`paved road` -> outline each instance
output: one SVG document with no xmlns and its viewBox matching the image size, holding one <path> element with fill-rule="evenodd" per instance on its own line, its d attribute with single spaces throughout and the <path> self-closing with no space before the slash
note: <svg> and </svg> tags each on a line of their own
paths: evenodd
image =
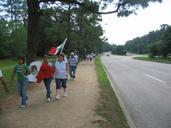
<svg viewBox="0 0 171 128">
<path fill-rule="evenodd" d="M 131 59 L 131 57 L 121 56 L 108 56 L 104 55 L 103 57 L 102 55 L 102 62 L 103 62 L 112 81 L 118 93 L 120 98 L 124 104 L 130 116 L 135 124 L 137 128 L 171 128 L 171 64 L 165 64 L 150 62 L 142 61 Z"/>
</svg>

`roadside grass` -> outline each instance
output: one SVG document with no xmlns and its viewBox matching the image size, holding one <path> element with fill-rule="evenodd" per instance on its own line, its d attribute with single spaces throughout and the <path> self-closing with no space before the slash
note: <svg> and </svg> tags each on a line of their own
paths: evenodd
<svg viewBox="0 0 171 128">
<path fill-rule="evenodd" d="M 171 64 L 171 57 L 167 58 L 167 59 L 159 57 L 157 58 L 150 58 L 147 56 L 143 56 L 145 57 L 134 57 L 133 59 L 141 60 L 146 61 L 157 62 L 162 63 Z"/>
<path fill-rule="evenodd" d="M 98 122 L 100 123 L 99 126 L 101 128 L 129 128 L 127 121 L 119 104 L 119 102 L 112 88 L 105 72 L 100 59 L 100 56 L 98 56 L 95 61 L 97 75 L 100 86 L 101 91 L 100 92 L 99 102 L 96 108 L 96 112 L 104 118 L 104 121 Z"/>
</svg>

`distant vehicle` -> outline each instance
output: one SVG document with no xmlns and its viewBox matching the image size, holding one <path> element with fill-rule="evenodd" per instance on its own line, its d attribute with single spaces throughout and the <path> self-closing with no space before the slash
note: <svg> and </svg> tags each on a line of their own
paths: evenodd
<svg viewBox="0 0 171 128">
<path fill-rule="evenodd" d="M 110 54 L 107 54 L 107 56 L 110 56 Z"/>
</svg>

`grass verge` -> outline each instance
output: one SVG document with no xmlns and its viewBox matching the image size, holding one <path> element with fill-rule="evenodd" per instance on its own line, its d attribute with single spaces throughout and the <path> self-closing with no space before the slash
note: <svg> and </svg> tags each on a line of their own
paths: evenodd
<svg viewBox="0 0 171 128">
<path fill-rule="evenodd" d="M 162 63 L 171 64 L 171 58 L 166 58 L 168 59 L 162 58 L 152 58 L 154 59 L 147 57 L 149 56 L 145 57 L 134 57 L 133 59 L 141 60 L 145 61 L 149 61 Z"/>
<path fill-rule="evenodd" d="M 100 123 L 100 128 L 129 128 L 127 121 L 119 104 L 119 102 L 112 88 L 105 72 L 103 67 L 99 56 L 98 56 L 95 61 L 96 66 L 96 70 L 101 91 L 100 92 L 99 104 L 98 104 L 96 108 L 96 112 L 100 115 L 106 120 L 101 122 Z"/>
</svg>

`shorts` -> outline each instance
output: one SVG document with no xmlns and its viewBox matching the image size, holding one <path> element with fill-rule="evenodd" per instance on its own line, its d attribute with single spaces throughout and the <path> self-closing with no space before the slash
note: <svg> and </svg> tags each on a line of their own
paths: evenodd
<svg viewBox="0 0 171 128">
<path fill-rule="evenodd" d="M 67 88 L 67 79 L 60 79 L 56 78 L 55 80 L 56 84 L 56 89 L 61 89 L 62 86 L 64 89 Z"/>
</svg>

